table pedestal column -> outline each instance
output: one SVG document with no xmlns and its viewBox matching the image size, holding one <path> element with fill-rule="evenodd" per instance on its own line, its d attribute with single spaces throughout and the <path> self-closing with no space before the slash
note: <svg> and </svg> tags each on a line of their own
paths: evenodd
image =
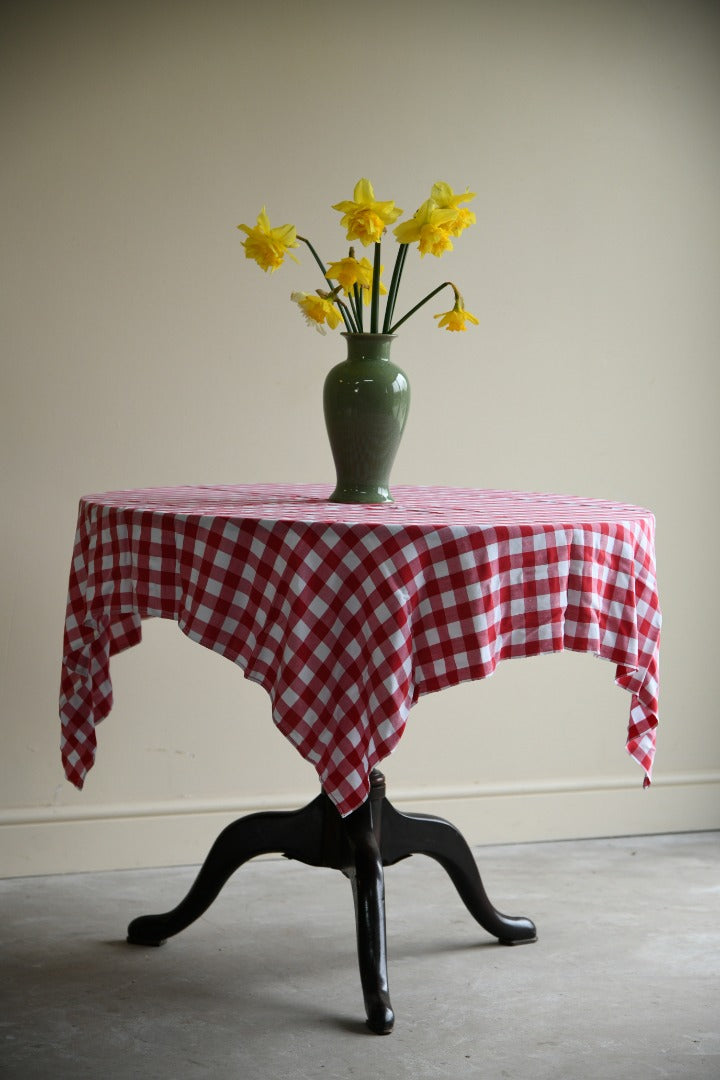
<svg viewBox="0 0 720 1080">
<path fill-rule="evenodd" d="M 494 908 L 487 895 L 471 851 L 459 831 L 446 820 L 432 816 L 400 813 L 386 797 L 384 776 L 377 770 L 372 770 L 370 798 L 358 809 L 343 819 L 324 792 L 303 808 L 295 811 L 270 811 L 245 816 L 232 823 L 218 836 L 186 897 L 173 910 L 163 914 L 142 916 L 130 922 L 127 939 L 130 943 L 155 946 L 186 928 L 209 908 L 230 876 L 247 861 L 261 854 L 279 853 L 310 865 L 339 869 L 350 879 L 355 903 L 359 966 L 368 1026 L 379 1035 L 391 1032 L 395 1020 L 388 989 L 384 888 L 384 868 L 417 853 L 434 858 L 446 870 L 472 917 L 504 945 L 535 941 L 536 929 L 530 919 L 503 915 Z"/>
</svg>

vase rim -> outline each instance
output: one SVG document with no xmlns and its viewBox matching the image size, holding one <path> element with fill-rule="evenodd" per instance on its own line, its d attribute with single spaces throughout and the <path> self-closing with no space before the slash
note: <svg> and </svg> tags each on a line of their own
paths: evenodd
<svg viewBox="0 0 720 1080">
<path fill-rule="evenodd" d="M 346 338 L 358 339 L 361 338 L 394 340 L 396 336 L 395 334 L 378 332 L 349 332 L 343 331 L 342 336 Z"/>
</svg>

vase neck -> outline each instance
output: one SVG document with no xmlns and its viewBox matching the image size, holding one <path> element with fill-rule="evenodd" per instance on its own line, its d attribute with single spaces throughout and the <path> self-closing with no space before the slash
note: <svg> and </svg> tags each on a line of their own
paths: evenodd
<svg viewBox="0 0 720 1080">
<path fill-rule="evenodd" d="M 390 360 L 390 348 L 395 336 L 391 334 L 371 333 L 343 333 L 347 343 L 347 360 Z"/>
</svg>

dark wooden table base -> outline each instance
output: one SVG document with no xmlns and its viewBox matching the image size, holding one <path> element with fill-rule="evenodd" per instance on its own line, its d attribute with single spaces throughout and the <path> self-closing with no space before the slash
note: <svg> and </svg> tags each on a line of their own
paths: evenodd
<svg viewBox="0 0 720 1080">
<path fill-rule="evenodd" d="M 495 909 L 488 898 L 471 851 L 459 831 L 447 821 L 433 816 L 401 813 L 386 799 L 384 775 L 373 769 L 370 797 L 360 808 L 343 819 L 324 792 L 302 809 L 286 812 L 271 811 L 248 815 L 232 823 L 219 835 L 188 894 L 175 909 L 164 914 L 141 916 L 130 923 L 127 939 L 132 944 L 157 946 L 187 927 L 208 909 L 232 874 L 247 861 L 261 854 L 278 853 L 310 865 L 339 869 L 350 879 L 355 904 L 359 966 L 368 1026 L 376 1034 L 388 1034 L 395 1022 L 388 989 L 383 868 L 417 853 L 437 859 L 449 875 L 469 912 L 485 930 L 505 944 L 536 941 L 536 926 L 527 918 L 505 916 Z"/>
</svg>

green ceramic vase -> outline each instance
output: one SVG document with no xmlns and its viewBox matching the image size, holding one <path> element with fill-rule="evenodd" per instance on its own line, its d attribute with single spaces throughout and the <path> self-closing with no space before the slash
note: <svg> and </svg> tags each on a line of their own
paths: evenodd
<svg viewBox="0 0 720 1080">
<path fill-rule="evenodd" d="M 346 333 L 347 358 L 332 369 L 326 377 L 323 396 L 325 420 L 336 471 L 337 485 L 330 499 L 334 502 L 371 504 L 392 502 L 389 484 L 391 470 L 406 422 L 410 401 L 410 389 L 407 377 L 389 358 L 393 335 L 376 333 Z"/>
</svg>

